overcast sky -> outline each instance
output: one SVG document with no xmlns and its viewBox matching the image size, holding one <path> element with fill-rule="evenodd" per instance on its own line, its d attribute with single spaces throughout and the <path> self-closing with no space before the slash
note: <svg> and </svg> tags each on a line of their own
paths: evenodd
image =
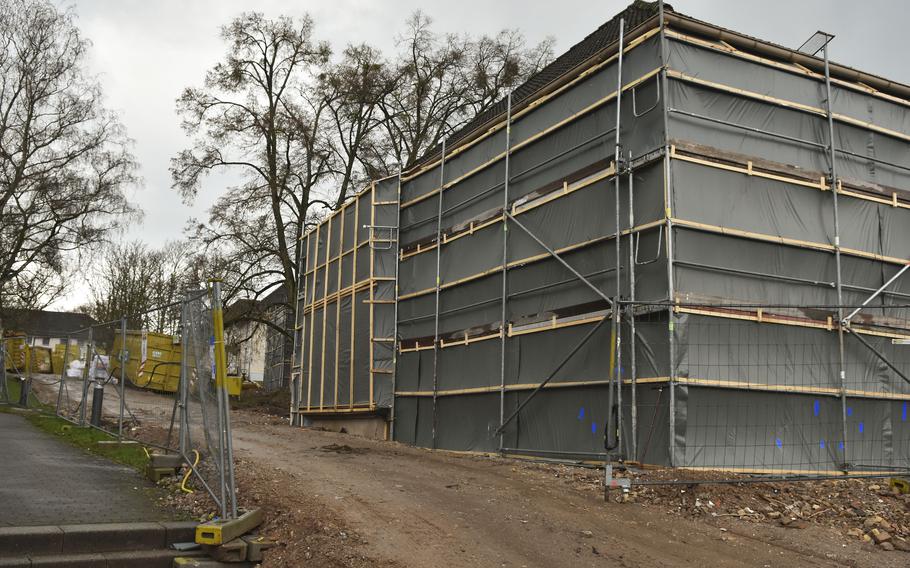
<svg viewBox="0 0 910 568">
<path fill-rule="evenodd" d="M 181 237 L 185 222 L 192 216 L 203 217 L 208 206 L 231 180 L 229 176 L 209 177 L 193 207 L 185 206 L 170 186 L 169 159 L 187 145 L 174 110 L 174 101 L 185 86 L 200 85 L 206 70 L 219 60 L 225 49 L 218 36 L 220 26 L 242 11 L 258 10 L 270 16 L 311 14 L 318 38 L 330 41 L 337 51 L 349 43 L 367 42 L 390 53 L 394 48 L 394 39 L 407 15 L 419 8 L 433 18 L 437 32 L 493 33 L 504 28 L 519 28 L 531 44 L 553 35 L 556 41 L 556 54 L 562 53 L 629 4 L 629 0 L 546 0 L 462 0 L 443 2 L 408 0 L 382 1 L 372 0 L 256 0 L 66 0 L 59 4 L 74 7 L 82 33 L 93 43 L 89 69 L 100 77 L 108 107 L 118 111 L 134 143 L 143 184 L 131 190 L 132 198 L 145 212 L 144 223 L 125 234 L 124 239 L 141 239 L 154 246 Z M 679 12 L 782 45 L 797 47 L 819 28 L 837 36 L 829 51 L 833 60 L 910 84 L 910 67 L 905 54 L 906 21 L 910 20 L 910 3 L 906 0 L 764 0 L 756 3 L 728 0 L 680 0 L 670 3 Z M 77 283 L 72 293 L 55 304 L 57 308 L 72 308 L 86 300 L 86 286 Z"/>
</svg>

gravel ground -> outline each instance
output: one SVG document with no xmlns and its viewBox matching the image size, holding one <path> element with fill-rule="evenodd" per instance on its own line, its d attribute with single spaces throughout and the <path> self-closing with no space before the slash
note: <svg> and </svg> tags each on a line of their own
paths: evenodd
<svg viewBox="0 0 910 568">
<path fill-rule="evenodd" d="M 700 473 L 705 484 L 635 487 L 628 498 L 604 503 L 600 470 L 429 450 L 316 430 L 288 427 L 283 419 L 253 410 L 233 412 L 239 498 L 242 505 L 263 507 L 268 519 L 261 532 L 280 542 L 268 555 L 264 566 L 544 566 L 818 566 L 893 567 L 910 565 L 905 538 L 910 536 L 910 499 L 894 493 L 883 480 L 843 480 L 816 482 L 714 485 L 715 475 Z M 151 442 L 165 439 L 172 400 L 152 393 L 132 391 L 126 396 L 139 422 L 131 432 Z M 172 505 L 200 514 L 210 509 L 201 491 L 189 496 L 175 491 Z M 671 470 L 646 471 L 647 478 L 675 479 L 679 472 Z"/>
</svg>

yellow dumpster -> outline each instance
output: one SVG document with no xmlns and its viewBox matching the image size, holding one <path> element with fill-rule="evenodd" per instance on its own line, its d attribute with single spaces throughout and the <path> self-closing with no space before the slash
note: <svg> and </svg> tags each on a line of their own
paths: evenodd
<svg viewBox="0 0 910 568">
<path fill-rule="evenodd" d="M 26 338 L 21 336 L 5 337 L 6 356 L 5 361 L 6 370 L 14 372 L 23 373 L 26 371 L 26 353 L 31 352 L 31 372 L 40 373 L 52 373 L 51 352 L 50 348 L 42 347 L 32 347 L 27 350 Z"/>
<path fill-rule="evenodd" d="M 80 358 L 80 345 L 72 344 L 68 346 L 64 343 L 60 343 L 54 347 L 51 359 L 52 363 L 52 372 L 55 374 L 61 374 L 64 370 L 64 354 L 66 351 L 66 364 L 68 365 L 72 362 Z"/>
<path fill-rule="evenodd" d="M 31 372 L 36 373 L 49 374 L 53 372 L 52 365 L 52 350 L 48 347 L 35 346 L 30 348 L 31 356 Z"/>
<path fill-rule="evenodd" d="M 170 335 L 144 331 L 128 331 L 126 337 L 126 348 L 129 356 L 126 367 L 126 379 L 136 387 L 165 392 L 176 392 L 179 384 L 181 352 L 181 346 L 178 338 Z M 121 336 L 118 332 L 114 339 L 111 357 L 111 364 L 115 369 L 115 376 L 121 377 L 118 358 L 121 348 Z"/>
<path fill-rule="evenodd" d="M 24 336 L 14 335 L 13 336 L 4 338 L 4 346 L 6 350 L 5 357 L 5 365 L 7 371 L 16 372 L 25 372 L 25 348 L 26 344 Z"/>
</svg>

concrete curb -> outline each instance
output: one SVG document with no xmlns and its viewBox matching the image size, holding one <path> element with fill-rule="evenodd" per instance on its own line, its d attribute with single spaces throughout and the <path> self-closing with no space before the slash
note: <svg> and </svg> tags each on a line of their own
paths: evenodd
<svg viewBox="0 0 910 568">
<path fill-rule="evenodd" d="M 0 557 L 24 555 L 38 551 L 46 551 L 51 554 L 61 552 L 63 548 L 63 530 L 58 526 L 35 526 L 33 527 L 0 527 Z"/>
<path fill-rule="evenodd" d="M 44 556 L 66 554 L 85 555 L 91 553 L 102 553 L 124 551 L 161 550 L 176 542 L 193 542 L 197 523 L 193 522 L 144 522 L 142 523 L 108 523 L 73 525 L 20 527 L 0 527 L 0 557 L 5 558 L 28 555 L 35 559 Z"/>
</svg>

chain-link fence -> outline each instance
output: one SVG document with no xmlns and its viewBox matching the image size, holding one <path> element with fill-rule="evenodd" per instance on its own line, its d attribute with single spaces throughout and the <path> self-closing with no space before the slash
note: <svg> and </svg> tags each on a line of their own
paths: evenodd
<svg viewBox="0 0 910 568">
<path fill-rule="evenodd" d="M 122 441 L 138 441 L 180 456 L 197 480 L 211 495 L 224 519 L 236 516 L 237 508 L 233 474 L 228 385 L 226 378 L 220 286 L 217 282 L 210 289 L 187 292 L 182 301 L 66 333 L 50 330 L 33 330 L 28 334 L 7 331 L 2 340 L 0 401 L 55 414 L 79 426 L 99 429 Z"/>
</svg>

